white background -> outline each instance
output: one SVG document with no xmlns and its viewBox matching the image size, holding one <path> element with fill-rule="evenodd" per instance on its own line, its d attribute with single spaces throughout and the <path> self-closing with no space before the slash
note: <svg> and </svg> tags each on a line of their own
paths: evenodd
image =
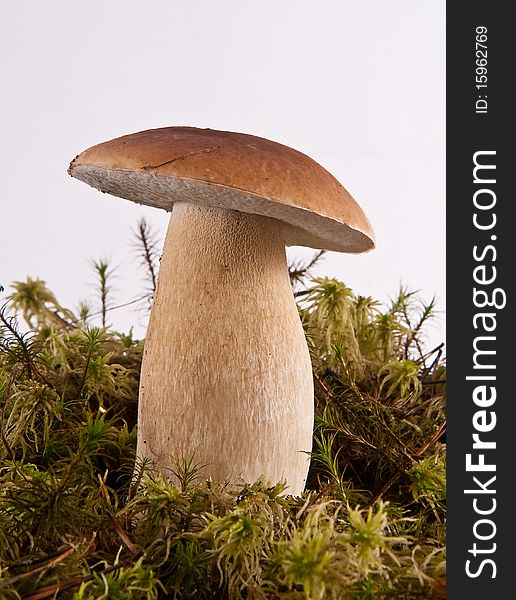
<svg viewBox="0 0 516 600">
<path fill-rule="evenodd" d="M 440 311 L 445 309 L 445 173 L 444 164 L 445 0 L 277 1 L 165 1 L 91 0 L 81 3 L 58 0 L 43 2 L 20 0 L 2 5 L 0 52 L 2 80 L 0 103 L 2 189 L 0 197 L 0 281 L 9 293 L 9 283 L 31 276 L 44 279 L 63 305 L 76 309 L 80 298 L 95 303 L 91 260 L 106 256 L 117 269 L 115 302 L 126 302 L 142 293 L 142 275 L 131 247 L 131 230 L 144 215 L 163 239 L 169 215 L 102 194 L 67 176 L 67 163 L 88 146 L 123 134 L 165 125 L 187 125 L 245 132 L 276 140 L 306 153 L 331 171 L 359 201 L 377 234 L 377 250 L 364 256 L 329 253 L 317 273 L 339 278 L 358 293 L 385 301 L 396 294 L 400 282 L 428 298 L 436 294 Z M 117 329 L 126 330 L 134 324 L 137 336 L 144 336 L 145 315 L 130 308 L 113 310 L 108 317 Z M 430 331 L 430 344 L 444 341 L 444 313 Z M 311 254 L 307 250 L 290 249 L 290 257 Z"/>
</svg>

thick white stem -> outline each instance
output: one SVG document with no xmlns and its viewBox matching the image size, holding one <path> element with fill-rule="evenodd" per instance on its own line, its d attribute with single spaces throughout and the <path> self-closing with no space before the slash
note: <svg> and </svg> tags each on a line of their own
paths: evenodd
<svg viewBox="0 0 516 600">
<path fill-rule="evenodd" d="M 206 465 L 201 472 L 204 477 L 235 482 L 251 482 L 262 476 L 274 483 L 284 479 L 289 485 L 287 493 L 298 494 L 303 491 L 308 469 L 313 427 L 313 385 L 311 365 L 304 334 L 289 282 L 281 224 L 271 218 L 178 202 L 174 207 L 165 244 L 145 346 L 140 388 L 137 455 L 152 460 L 157 470 L 167 477 L 176 460 L 193 457 L 194 462 Z"/>
</svg>

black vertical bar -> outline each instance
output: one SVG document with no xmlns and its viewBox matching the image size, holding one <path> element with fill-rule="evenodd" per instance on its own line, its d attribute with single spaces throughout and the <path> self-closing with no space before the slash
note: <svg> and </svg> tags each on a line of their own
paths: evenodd
<svg viewBox="0 0 516 600">
<path fill-rule="evenodd" d="M 516 598 L 513 581 L 516 574 L 516 390 L 516 327 L 515 323 L 516 239 L 516 195 L 510 187 L 512 174 L 516 173 L 515 128 L 514 110 L 510 107 L 515 67 L 514 35 L 509 14 L 510 3 L 472 0 L 468 2 L 447 2 L 447 286 L 448 428 L 447 435 L 448 457 L 448 599 Z"/>
</svg>

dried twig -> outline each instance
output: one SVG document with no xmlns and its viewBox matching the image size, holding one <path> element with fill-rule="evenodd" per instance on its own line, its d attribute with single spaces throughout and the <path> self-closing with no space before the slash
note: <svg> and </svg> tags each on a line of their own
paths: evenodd
<svg viewBox="0 0 516 600">
<path fill-rule="evenodd" d="M 77 547 L 70 546 L 53 559 L 46 563 L 29 571 L 11 577 L 0 581 L 0 588 L 5 588 L 31 576 L 54 567 L 65 559 L 71 554 L 77 550 Z"/>
<path fill-rule="evenodd" d="M 131 553 L 131 558 L 134 559 L 142 555 L 142 551 L 137 548 L 123 529 L 110 511 L 106 511 L 109 518 L 115 530 L 123 542 Z"/>
<path fill-rule="evenodd" d="M 133 564 L 134 559 L 132 558 L 125 561 L 119 562 L 100 571 L 82 577 L 78 577 L 62 582 L 54 584 L 41 588 L 29 596 L 25 597 L 25 600 L 43 600 L 47 598 L 55 596 L 57 593 L 69 588 L 74 587 L 82 583 L 85 583 L 94 579 L 95 575 L 100 576 L 107 574 Z"/>
</svg>

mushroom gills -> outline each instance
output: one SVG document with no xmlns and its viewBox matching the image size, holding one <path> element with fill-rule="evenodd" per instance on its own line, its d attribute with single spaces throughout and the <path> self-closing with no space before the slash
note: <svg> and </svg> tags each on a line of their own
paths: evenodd
<svg viewBox="0 0 516 600">
<path fill-rule="evenodd" d="M 202 466 L 200 476 L 218 481 L 229 479 L 232 483 L 252 482 L 261 477 L 273 483 L 285 480 L 288 486 L 286 493 L 299 494 L 303 491 L 308 470 L 313 428 L 313 379 L 308 349 L 289 280 L 282 223 L 272 218 L 180 201 L 174 205 L 165 243 L 156 292 L 145 344 L 140 387 L 137 455 L 150 461 L 156 471 L 174 480 L 173 469 L 178 461 L 189 459 Z"/>
</svg>

